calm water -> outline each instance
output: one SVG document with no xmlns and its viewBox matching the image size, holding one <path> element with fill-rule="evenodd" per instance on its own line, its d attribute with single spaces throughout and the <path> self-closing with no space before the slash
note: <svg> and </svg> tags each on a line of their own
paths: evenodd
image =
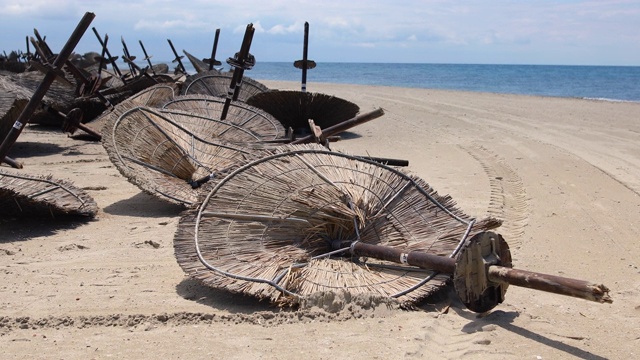
<svg viewBox="0 0 640 360">
<path fill-rule="evenodd" d="M 321 82 L 408 87 L 517 94 L 598 99 L 616 101 L 629 101 L 640 102 L 640 66 L 565 66 L 543 65 L 483 65 L 461 64 L 409 64 L 369 63 L 318 63 L 317 67 L 308 71 L 307 83 Z M 276 62 L 257 62 L 253 69 L 245 72 L 245 76 L 260 80 L 276 80 L 301 81 L 301 70 L 294 67 L 292 63 Z M 194 68 L 189 69 L 187 60 L 185 65 L 191 74 Z"/>
</svg>

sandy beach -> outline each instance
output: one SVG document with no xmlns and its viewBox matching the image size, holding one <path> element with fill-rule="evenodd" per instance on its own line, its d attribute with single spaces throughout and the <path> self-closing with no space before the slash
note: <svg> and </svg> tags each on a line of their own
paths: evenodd
<svg viewBox="0 0 640 360">
<path fill-rule="evenodd" d="M 385 116 L 351 129 L 332 149 L 358 154 L 410 160 L 407 170 L 424 179 L 441 194 L 450 194 L 465 213 L 477 217 L 492 215 L 505 221 L 498 230 L 509 243 L 516 268 L 593 281 L 610 287 L 613 304 L 601 304 L 511 286 L 503 303 L 487 314 L 479 315 L 468 310 L 451 294 L 444 292 L 410 312 L 385 303 L 373 308 L 348 303 L 337 313 L 311 306 L 293 311 L 207 287 L 187 278 L 175 260 L 172 242 L 182 207 L 161 201 L 128 182 L 111 163 L 101 143 L 73 140 L 61 132 L 29 125 L 22 134 L 9 155 L 23 162 L 28 174 L 48 174 L 71 181 L 94 197 L 101 211 L 93 221 L 63 221 L 18 219 L 0 220 L 0 343 L 3 359 L 102 359 L 106 358 L 203 359 L 392 359 L 415 358 L 440 359 L 632 359 L 640 356 L 640 106 L 636 103 L 382 87 L 309 83 L 308 90 L 337 96 L 359 104 L 362 113 L 383 107 Z M 299 89 L 299 83 L 264 81 L 272 89 Z"/>
</svg>

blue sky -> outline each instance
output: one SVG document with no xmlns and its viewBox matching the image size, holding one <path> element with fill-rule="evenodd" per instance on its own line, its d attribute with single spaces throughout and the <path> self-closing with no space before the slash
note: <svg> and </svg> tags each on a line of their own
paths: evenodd
<svg viewBox="0 0 640 360">
<path fill-rule="evenodd" d="M 239 50 L 246 24 L 253 23 L 256 29 L 251 50 L 258 61 L 293 61 L 302 58 L 303 23 L 310 22 L 309 58 L 319 62 L 383 62 L 515 64 L 640 65 L 640 1 L 613 0 L 591 1 L 443 0 L 408 1 L 404 0 L 348 0 L 280 1 L 208 0 L 204 1 L 136 0 L 32 0 L 10 1 L 0 0 L 0 51 L 25 50 L 25 36 L 33 36 L 34 27 L 45 37 L 54 51 L 60 50 L 86 11 L 97 14 L 92 24 L 102 36 L 109 34 L 109 49 L 115 56 L 122 53 L 121 36 L 125 38 L 130 52 L 142 59 L 138 40 L 142 40 L 154 61 L 166 61 L 173 58 L 166 38 L 170 38 L 180 53 L 184 49 L 201 58 L 210 55 L 215 29 L 221 29 L 217 59 L 225 59 Z M 99 44 L 90 27 L 75 52 L 99 51 Z"/>
</svg>

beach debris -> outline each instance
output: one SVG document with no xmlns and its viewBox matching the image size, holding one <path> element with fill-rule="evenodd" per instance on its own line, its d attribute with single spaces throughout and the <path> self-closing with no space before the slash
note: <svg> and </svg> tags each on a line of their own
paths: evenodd
<svg viewBox="0 0 640 360">
<path fill-rule="evenodd" d="M 67 61 L 73 50 L 96 15 L 87 11 L 78 25 L 50 67 L 47 67 L 49 70 L 29 101 L 21 113 L 11 129 L 0 145 L 0 160 L 3 160 L 14 143 L 21 133 L 25 126 L 45 95 L 52 83 L 59 74 L 63 66 Z"/>
<path fill-rule="evenodd" d="M 612 302 L 608 287 L 579 280 L 513 269 L 509 247 L 499 234 L 491 232 L 502 223 L 495 218 L 473 219 L 464 214 L 450 196 L 441 196 L 423 180 L 379 163 L 325 149 L 284 146 L 272 154 L 246 163 L 218 181 L 199 206 L 184 213 L 173 241 L 177 260 L 186 273 L 210 286 L 250 295 L 284 305 L 297 304 L 301 299 L 323 291 L 346 290 L 353 294 L 368 293 L 395 298 L 405 306 L 410 306 L 441 289 L 452 276 L 455 290 L 465 305 L 474 312 L 486 312 L 503 302 L 509 284 L 605 303 Z"/>
<path fill-rule="evenodd" d="M 68 181 L 55 179 L 50 176 L 35 176 L 21 173 L 15 170 L 0 168 L 0 216 L 49 216 L 53 217 L 68 216 L 75 216 L 94 217 L 97 213 L 98 207 L 94 200 L 83 190 L 76 187 Z"/>
</svg>

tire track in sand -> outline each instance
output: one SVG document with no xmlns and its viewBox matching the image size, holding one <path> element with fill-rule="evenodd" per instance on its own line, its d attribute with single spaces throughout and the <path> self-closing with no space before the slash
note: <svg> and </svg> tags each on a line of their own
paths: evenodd
<svg viewBox="0 0 640 360">
<path fill-rule="evenodd" d="M 499 230 L 512 249 L 517 249 L 522 245 L 523 235 L 528 222 L 528 206 L 527 195 L 521 179 L 517 173 L 502 159 L 497 155 L 480 145 L 473 144 L 469 146 L 461 146 L 461 148 L 471 155 L 481 166 L 489 179 L 490 189 L 490 200 L 487 212 L 488 215 L 503 220 L 503 224 Z"/>
</svg>

